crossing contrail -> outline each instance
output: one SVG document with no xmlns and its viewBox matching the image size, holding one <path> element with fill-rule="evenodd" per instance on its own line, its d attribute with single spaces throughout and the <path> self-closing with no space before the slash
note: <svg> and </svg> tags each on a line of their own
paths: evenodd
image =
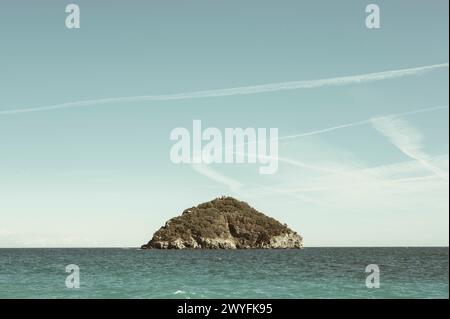
<svg viewBox="0 0 450 319">
<path fill-rule="evenodd" d="M 367 119 L 339 125 L 332 126 L 330 127 L 292 135 L 288 135 L 272 139 L 259 140 L 259 142 L 265 142 L 275 140 L 288 140 L 317 135 L 341 129 L 370 124 L 373 125 L 373 122 L 399 118 L 404 116 L 440 110 L 449 109 L 448 105 L 444 106 L 438 106 L 418 109 L 392 114 L 373 117 Z M 332 174 L 344 175 L 358 179 L 362 176 L 353 173 L 332 168 L 328 168 L 306 163 L 288 158 L 278 157 L 279 156 L 271 158 L 291 165 Z M 236 180 L 232 180 L 204 164 L 201 167 L 193 167 L 197 172 L 211 179 L 212 180 L 228 186 L 231 190 L 235 191 L 237 185 L 239 188 L 243 186 L 243 184 Z M 254 141 L 218 148 L 221 150 L 227 150 L 232 149 L 232 153 L 247 156 L 247 153 L 238 153 L 233 150 L 239 146 L 244 146 L 258 142 Z M 439 169 L 439 176 L 447 180 L 448 180 L 448 173 Z M 258 158 L 263 157 L 267 159 L 271 157 L 257 154 Z M 431 167 L 429 163 L 425 163 L 427 168 Z M 419 160 L 420 164 L 424 164 L 423 160 Z M 436 169 L 433 170 L 436 174 Z M 413 159 L 417 160 L 417 157 Z"/>
<path fill-rule="evenodd" d="M 366 119 L 348 123 L 342 124 L 320 129 L 310 131 L 296 134 L 288 135 L 270 139 L 266 139 L 260 140 L 262 142 L 277 140 L 278 141 L 294 139 L 317 135 L 330 132 L 341 129 L 371 124 L 375 121 L 380 120 L 395 118 L 416 114 L 440 110 L 449 109 L 449 104 L 444 106 L 439 106 L 417 109 L 399 113 L 395 113 L 387 115 L 378 116 Z M 225 150 L 234 148 L 238 146 L 245 146 L 249 144 L 254 144 L 259 141 L 248 142 L 242 143 L 236 145 L 226 146 L 219 149 Z"/>
<path fill-rule="evenodd" d="M 331 86 L 337 86 L 355 84 L 385 80 L 418 75 L 425 72 L 449 67 L 449 62 L 445 63 L 411 68 L 385 71 L 381 72 L 332 78 L 313 80 L 294 81 L 251 86 L 222 89 L 200 91 L 184 93 L 161 95 L 154 95 L 106 98 L 70 102 L 51 105 L 26 108 L 18 108 L 0 111 L 0 115 L 7 115 L 34 112 L 48 111 L 52 110 L 79 107 L 119 103 L 127 103 L 151 101 L 159 101 L 180 100 L 200 98 L 207 98 L 254 94 L 287 90 L 310 89 Z"/>
<path fill-rule="evenodd" d="M 433 107 L 418 109 L 401 113 L 391 114 L 392 115 L 381 116 L 359 121 L 338 125 L 322 129 L 291 135 L 284 136 L 277 139 L 279 140 L 292 139 L 320 134 L 329 132 L 334 131 L 340 129 L 352 127 L 369 124 L 373 123 L 373 121 L 386 119 L 400 117 L 408 115 L 433 111 L 445 109 L 449 108 L 448 104 L 447 106 L 441 106 Z"/>
</svg>

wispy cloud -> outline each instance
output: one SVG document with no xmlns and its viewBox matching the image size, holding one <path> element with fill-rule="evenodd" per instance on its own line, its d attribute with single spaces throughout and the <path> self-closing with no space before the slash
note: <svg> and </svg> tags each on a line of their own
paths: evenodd
<svg viewBox="0 0 450 319">
<path fill-rule="evenodd" d="M 293 189 L 286 189 L 270 186 L 256 185 L 260 190 L 278 194 L 283 194 L 305 202 L 324 205 L 323 201 L 302 195 L 300 193 L 329 192 L 340 192 L 344 189 L 348 188 L 352 189 L 356 187 L 360 193 L 361 189 L 385 188 L 391 185 L 398 189 L 400 183 L 405 185 L 402 189 L 410 190 L 418 189 L 433 179 L 433 176 L 448 180 L 448 172 L 441 168 L 442 164 L 448 163 L 448 156 L 443 159 L 439 158 L 432 158 L 422 151 L 423 135 L 400 117 L 435 110 L 448 109 L 448 105 L 421 109 L 369 119 L 351 123 L 288 136 L 281 137 L 278 139 L 294 139 L 305 136 L 317 135 L 336 130 L 370 123 L 404 153 L 417 162 L 422 168 L 422 174 L 417 175 L 420 170 L 409 162 L 384 166 L 356 168 L 346 165 L 339 167 L 339 165 L 330 166 L 307 163 L 300 160 L 279 156 L 275 157 L 280 162 L 317 173 L 311 183 L 300 186 L 296 182 Z M 244 185 L 238 181 L 228 178 L 207 165 L 197 166 L 196 171 L 212 180 L 227 186 L 233 191 L 240 190 Z M 429 176 L 422 175 L 427 171 L 432 171 L 435 175 Z M 268 159 L 269 156 L 257 154 L 259 159 Z M 406 185 L 413 182 L 416 188 Z"/>
<path fill-rule="evenodd" d="M 328 174 L 316 175 L 308 180 L 307 184 L 303 186 L 294 185 L 290 188 L 282 187 L 277 188 L 280 192 L 295 193 L 319 193 L 335 191 L 340 191 L 357 188 L 358 189 L 366 188 L 374 189 L 378 188 L 391 191 L 392 188 L 397 189 L 401 188 L 400 184 L 410 187 L 412 182 L 416 185 L 439 181 L 440 188 L 442 188 L 442 183 L 439 177 L 434 174 L 426 174 L 422 165 L 416 161 L 405 161 L 403 162 L 365 168 L 347 169 L 345 174 Z M 442 156 L 434 157 L 432 160 L 442 165 L 448 164 L 448 154 Z M 352 179 L 348 179 L 349 176 L 358 178 Z M 400 176 L 410 176 L 408 177 L 398 177 Z"/>
<path fill-rule="evenodd" d="M 13 234 L 11 231 L 4 229 L 0 229 L 0 236 L 9 236 Z"/>
<path fill-rule="evenodd" d="M 378 116 L 373 118 L 342 124 L 329 127 L 301 133 L 289 135 L 278 137 L 274 139 L 263 139 L 259 141 L 269 141 L 276 140 L 280 141 L 297 139 L 305 137 L 313 136 L 327 133 L 342 129 L 355 127 L 365 125 L 372 124 L 373 121 L 401 117 L 409 115 L 435 111 L 449 109 L 448 105 L 444 106 L 440 106 L 424 108 L 393 114 L 382 116 Z M 257 143 L 257 141 L 247 142 L 236 145 L 228 145 L 219 149 L 226 150 L 232 149 L 238 146 L 243 146 L 247 145 L 251 143 Z"/>
<path fill-rule="evenodd" d="M 302 89 L 311 89 L 329 86 L 338 86 L 386 80 L 411 76 L 423 74 L 425 72 L 449 67 L 449 63 L 431 65 L 404 69 L 392 70 L 380 72 L 348 76 L 322 79 L 284 82 L 250 86 L 221 89 L 200 91 L 184 93 L 161 95 L 153 95 L 126 97 L 119 97 L 77 101 L 45 106 L 18 108 L 0 111 L 0 115 L 7 115 L 33 112 L 48 111 L 58 109 L 120 103 L 127 103 L 153 101 L 181 100 L 199 98 L 208 98 L 230 96 L 256 94 L 260 93 Z"/>
<path fill-rule="evenodd" d="M 424 207 L 431 211 L 443 214 L 448 206 L 448 183 L 443 183 L 439 176 L 430 173 L 424 166 L 415 160 L 407 160 L 402 162 L 372 167 L 348 169 L 352 176 L 360 176 L 356 180 L 343 175 L 333 174 L 319 174 L 305 175 L 298 171 L 287 168 L 283 169 L 287 177 L 272 187 L 278 189 L 277 193 L 261 189 L 259 196 L 263 197 L 284 195 L 293 199 L 293 194 L 306 196 L 312 201 L 320 201 L 323 205 L 333 207 L 333 210 L 345 212 L 367 209 L 378 214 L 391 213 L 399 214 L 417 211 Z M 433 158 L 433 162 L 443 165 L 448 165 L 448 155 Z M 349 165 L 345 163 L 341 164 L 345 167 Z"/>
<path fill-rule="evenodd" d="M 404 154 L 417 161 L 429 170 L 444 180 L 448 180 L 448 173 L 433 165 L 429 156 L 423 150 L 423 136 L 420 131 L 403 119 L 395 118 L 380 118 L 372 120 L 373 127 L 383 135 Z"/>
<path fill-rule="evenodd" d="M 192 168 L 198 173 L 214 181 L 224 185 L 229 188 L 232 192 L 238 193 L 243 184 L 237 181 L 225 176 L 212 168 L 209 165 L 205 164 L 192 164 Z"/>
<path fill-rule="evenodd" d="M 448 104 L 447 106 L 441 106 L 433 107 L 418 109 L 401 113 L 393 114 L 359 121 L 343 124 L 321 129 L 316 130 L 308 132 L 291 135 L 280 137 L 279 140 L 293 139 L 298 138 L 310 136 L 317 135 L 330 132 L 341 129 L 354 127 L 364 125 L 370 124 L 378 120 L 391 119 L 409 115 L 440 110 L 447 109 L 449 108 Z"/>
</svg>

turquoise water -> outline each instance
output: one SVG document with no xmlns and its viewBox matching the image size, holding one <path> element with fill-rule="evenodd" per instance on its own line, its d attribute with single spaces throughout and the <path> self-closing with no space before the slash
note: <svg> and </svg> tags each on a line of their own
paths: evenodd
<svg viewBox="0 0 450 319">
<path fill-rule="evenodd" d="M 0 298 L 449 298 L 449 261 L 448 248 L 306 248 L 302 250 L 173 251 L 147 250 L 129 249 L 0 249 Z M 65 267 L 69 264 L 77 264 L 80 269 L 80 289 L 68 289 L 65 285 L 66 276 Z M 365 268 L 368 264 L 377 264 L 380 269 L 380 288 L 367 289 L 365 283 L 366 277 Z"/>
</svg>

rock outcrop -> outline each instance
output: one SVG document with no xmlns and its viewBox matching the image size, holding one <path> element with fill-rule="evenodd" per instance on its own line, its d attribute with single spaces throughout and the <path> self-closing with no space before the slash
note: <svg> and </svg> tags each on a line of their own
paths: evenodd
<svg viewBox="0 0 450 319">
<path fill-rule="evenodd" d="M 303 248 L 303 240 L 301 236 L 276 220 L 257 211 L 246 203 L 230 197 L 222 197 L 185 210 L 182 215 L 171 219 L 155 233 L 150 241 L 140 248 L 145 249 L 247 249 L 256 248 L 263 249 L 278 248 L 282 249 L 291 248 Z"/>
</svg>

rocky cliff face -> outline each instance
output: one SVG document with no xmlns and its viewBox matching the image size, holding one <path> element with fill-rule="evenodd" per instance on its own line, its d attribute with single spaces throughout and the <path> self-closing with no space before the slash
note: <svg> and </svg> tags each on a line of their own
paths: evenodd
<svg viewBox="0 0 450 319">
<path fill-rule="evenodd" d="M 303 248 L 303 240 L 301 236 L 276 220 L 257 211 L 246 203 L 230 197 L 222 197 L 186 210 L 179 216 L 171 219 L 157 231 L 149 242 L 140 248 L 145 249 L 242 249 L 259 248 L 263 249 L 274 248 Z"/>
</svg>

